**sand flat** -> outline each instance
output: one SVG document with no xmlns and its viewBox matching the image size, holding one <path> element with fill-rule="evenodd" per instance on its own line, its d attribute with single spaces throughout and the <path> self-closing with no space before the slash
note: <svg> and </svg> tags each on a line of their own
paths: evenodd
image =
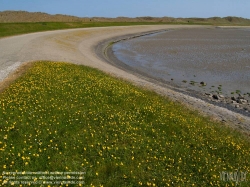
<svg viewBox="0 0 250 187">
<path fill-rule="evenodd" d="M 222 94 L 226 94 L 230 96 L 231 92 L 235 92 L 236 90 L 240 90 L 242 94 L 250 93 L 250 29 L 244 28 L 215 28 L 183 29 L 171 30 L 130 40 L 123 41 L 118 43 L 113 46 L 114 54 L 119 60 L 130 66 L 150 75 L 166 81 L 174 79 L 174 83 L 180 86 L 199 91 L 214 92 L 218 91 L 217 86 L 222 85 Z M 202 81 L 206 82 L 206 86 L 201 88 L 190 84 L 183 84 L 183 80 L 188 82 L 192 81 L 200 83 Z"/>
</svg>

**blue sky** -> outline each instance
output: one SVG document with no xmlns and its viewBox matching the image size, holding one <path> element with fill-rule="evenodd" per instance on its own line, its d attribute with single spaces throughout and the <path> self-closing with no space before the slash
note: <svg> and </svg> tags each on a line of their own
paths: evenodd
<svg viewBox="0 0 250 187">
<path fill-rule="evenodd" d="M 51 14 L 64 14 L 82 17 L 116 17 L 120 16 L 133 17 L 145 16 L 160 17 L 166 16 L 173 17 L 200 17 L 204 18 L 216 16 L 220 17 L 233 16 L 248 18 L 250 18 L 250 0 L 0 0 L 0 11 L 11 10 L 20 10 L 34 12 L 45 12 Z"/>
</svg>

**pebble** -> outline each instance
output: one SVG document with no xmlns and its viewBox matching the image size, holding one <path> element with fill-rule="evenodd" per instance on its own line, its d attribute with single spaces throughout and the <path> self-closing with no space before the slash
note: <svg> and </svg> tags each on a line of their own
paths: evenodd
<svg viewBox="0 0 250 187">
<path fill-rule="evenodd" d="M 238 99 L 244 99 L 244 97 L 240 94 L 239 93 Z"/>
<path fill-rule="evenodd" d="M 239 105 L 235 105 L 235 108 L 239 108 L 240 106 Z"/>
<path fill-rule="evenodd" d="M 219 99 L 218 95 L 213 95 L 213 98 L 217 100 Z"/>
<path fill-rule="evenodd" d="M 205 95 L 209 96 L 213 95 L 211 93 L 207 93 L 206 91 Z"/>
<path fill-rule="evenodd" d="M 243 95 L 236 96 L 228 97 L 222 94 L 215 94 L 207 92 L 205 92 L 204 95 L 205 96 L 209 99 L 207 100 L 217 103 L 223 103 L 228 104 L 235 108 L 242 110 L 245 112 L 250 112 L 250 105 L 249 101 L 242 96 Z"/>
<path fill-rule="evenodd" d="M 243 104 L 247 103 L 247 100 L 243 99 L 239 99 L 238 98 L 237 103 Z"/>
<path fill-rule="evenodd" d="M 202 84 L 200 85 L 206 86 L 206 83 L 203 81 L 199 83 Z"/>
<path fill-rule="evenodd" d="M 219 95 L 220 98 L 225 98 L 224 95 Z"/>
</svg>

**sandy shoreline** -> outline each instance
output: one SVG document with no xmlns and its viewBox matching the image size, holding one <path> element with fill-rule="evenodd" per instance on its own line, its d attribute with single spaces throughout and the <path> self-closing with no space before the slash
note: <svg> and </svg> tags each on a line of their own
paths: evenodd
<svg viewBox="0 0 250 187">
<path fill-rule="evenodd" d="M 223 121 L 224 124 L 240 130 L 247 134 L 250 134 L 250 118 L 246 116 L 212 104 L 200 99 L 181 92 L 175 91 L 171 85 L 165 84 L 158 81 L 154 81 L 148 77 L 127 70 L 123 67 L 114 66 L 111 62 L 107 63 L 107 58 L 105 60 L 103 51 L 109 43 L 114 41 L 118 38 L 124 38 L 125 35 L 135 35 L 138 33 L 150 32 L 165 29 L 191 28 L 202 27 L 205 26 L 173 26 L 169 25 L 165 26 L 161 25 L 162 26 L 144 26 L 99 28 L 77 29 L 47 32 L 30 34 L 6 38 L 0 39 L 0 48 L 3 49 L 0 53 L 0 70 L 5 73 L 7 69 L 11 72 L 15 70 L 16 66 L 14 64 L 40 60 L 64 61 L 90 66 L 101 70 L 112 75 L 132 82 L 136 85 L 148 88 L 175 101 L 181 102 L 192 109 L 197 110 L 201 113 L 219 121 Z M 0 71 L 0 79 L 6 78 L 6 72 L 3 76 Z M 8 67 L 15 67 L 12 69 Z"/>
<path fill-rule="evenodd" d="M 157 76 L 152 76 L 152 72 L 154 72 L 154 69 L 145 71 L 144 67 L 137 69 L 137 63 L 132 64 L 136 60 L 133 53 L 129 53 L 133 58 L 129 57 L 131 61 L 131 67 L 125 63 L 124 63 L 117 58 L 113 51 L 113 47 L 110 46 L 106 51 L 105 54 L 106 55 L 105 60 L 115 66 L 119 68 L 134 74 L 138 76 L 143 76 L 149 78 L 151 82 L 159 83 L 164 84 L 171 89 L 178 92 L 189 95 L 193 97 L 202 99 L 211 104 L 226 108 L 234 112 L 250 117 L 250 103 L 244 103 L 240 104 L 232 100 L 232 97 L 237 98 L 238 94 L 223 95 L 223 93 L 219 94 L 214 93 L 215 95 L 219 95 L 222 97 L 218 99 L 214 99 L 212 90 L 207 86 L 201 87 L 199 82 L 205 80 L 207 85 L 208 77 L 199 76 L 200 81 L 198 80 L 197 84 L 192 86 L 187 86 L 188 83 L 182 83 L 181 87 L 176 81 L 176 79 L 180 78 L 180 80 L 184 80 L 183 76 L 177 73 L 177 75 L 168 75 L 169 79 L 167 80 L 163 78 L 157 78 Z M 115 45 L 119 42 L 123 43 L 134 42 L 134 38 L 138 41 L 137 37 L 144 37 L 145 35 L 143 32 L 142 34 L 122 36 L 123 38 L 119 37 L 115 38 L 110 41 L 105 42 L 99 46 L 109 46 L 109 43 L 113 42 Z M 198 31 L 193 30 L 189 30 L 181 29 L 174 31 L 172 29 L 172 33 L 179 33 L 175 35 L 179 35 L 181 31 L 180 39 L 186 33 L 190 32 L 198 35 L 207 30 L 211 33 L 211 30 L 215 30 L 217 28 L 204 29 L 200 28 L 196 30 Z M 169 30 L 158 31 L 167 35 L 170 34 Z M 242 97 L 246 99 L 246 101 L 250 99 L 250 96 L 242 94 Z M 228 65 L 227 69 L 231 71 L 235 69 Z M 186 62 L 180 63 L 182 67 L 183 66 L 187 66 Z M 147 49 L 147 46 L 143 46 L 144 54 Z M 99 48 L 99 52 L 97 49 L 97 53 L 102 55 Z M 215 64 L 212 68 L 219 68 Z M 199 70 L 195 66 L 196 70 L 195 75 Z M 174 76 L 174 81 L 169 80 Z M 163 64 L 160 64 L 160 68 L 164 66 Z M 223 90 L 225 90 L 225 86 L 223 83 Z M 161 42 L 156 39 L 157 43 Z M 215 73 L 218 69 L 214 69 Z M 157 51 L 154 51 L 158 56 Z M 131 41 L 125 41 L 129 39 Z M 197 45 L 197 39 L 195 44 Z M 146 61 L 146 65 L 147 67 L 147 59 Z M 221 85 L 221 80 L 219 79 L 220 83 Z M 154 31 L 152 34 L 155 35 Z M 154 56 L 153 52 L 151 55 Z M 145 44 L 146 42 L 142 43 Z M 200 63 L 197 64 L 200 65 Z M 207 88 L 207 90 L 204 89 Z"/>
<path fill-rule="evenodd" d="M 220 121 L 227 125 L 242 131 L 249 135 L 250 131 L 250 120 L 249 116 L 243 115 L 238 112 L 233 111 L 234 109 L 220 103 L 212 103 L 207 100 L 204 96 L 197 92 L 193 91 L 188 91 L 181 88 L 178 88 L 171 84 L 171 82 L 162 81 L 150 76 L 147 74 L 139 72 L 124 64 L 116 58 L 112 51 L 112 48 L 107 46 L 114 41 L 124 40 L 134 38 L 130 35 L 125 35 L 127 36 L 117 37 L 113 38 L 100 43 L 96 48 L 97 54 L 107 62 L 142 79 L 148 83 L 142 82 L 136 84 L 150 89 L 155 91 L 160 94 L 166 96 L 175 101 L 180 102 L 186 106 L 191 109 L 198 110 L 202 115 L 209 116 L 218 121 Z M 140 33 L 134 36 L 137 37 L 142 35 L 143 37 L 144 33 L 140 34 Z M 134 80 L 131 81 L 135 82 Z"/>
<path fill-rule="evenodd" d="M 184 87 L 201 92 L 209 92 L 213 91 L 215 93 L 219 92 L 225 96 L 234 96 L 230 93 L 240 90 L 241 95 L 250 95 L 250 69 L 249 65 L 250 53 L 250 42 L 248 38 L 250 30 L 245 28 L 237 29 L 214 28 L 209 28 L 169 30 L 158 33 L 128 40 L 123 40 L 113 45 L 112 48 L 118 59 L 133 68 L 150 75 L 166 81 L 175 80 L 171 81 L 180 87 Z M 206 86 L 199 87 L 199 82 L 206 82 Z M 222 89 L 216 89 L 221 85 Z M 194 82 L 193 85 L 188 83 Z M 183 79 L 186 82 L 183 84 Z"/>
</svg>

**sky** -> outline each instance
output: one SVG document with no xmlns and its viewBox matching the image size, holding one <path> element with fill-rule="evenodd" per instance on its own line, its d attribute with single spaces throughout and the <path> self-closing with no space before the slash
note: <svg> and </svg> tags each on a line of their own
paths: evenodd
<svg viewBox="0 0 250 187">
<path fill-rule="evenodd" d="M 51 14 L 63 14 L 81 17 L 117 17 L 121 16 L 128 17 L 139 17 L 143 16 L 160 17 L 174 17 L 176 18 L 181 17 L 185 18 L 194 17 L 206 18 L 211 17 L 217 17 L 236 16 L 250 19 L 250 0 L 0 0 L 0 11 L 13 10 L 19 10 L 33 12 L 43 12 Z"/>
</svg>

